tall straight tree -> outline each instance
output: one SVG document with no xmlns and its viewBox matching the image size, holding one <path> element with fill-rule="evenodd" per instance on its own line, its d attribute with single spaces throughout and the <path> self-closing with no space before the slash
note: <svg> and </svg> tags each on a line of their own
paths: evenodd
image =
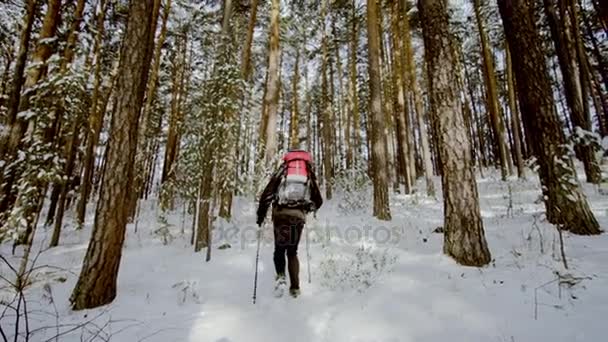
<svg viewBox="0 0 608 342">
<path fill-rule="evenodd" d="M 86 208 L 93 185 L 93 177 L 95 166 L 95 149 L 97 146 L 103 125 L 104 116 L 104 112 L 101 107 L 102 97 L 102 69 L 103 39 L 105 32 L 105 21 L 106 15 L 109 5 L 110 0 L 101 0 L 98 4 L 98 10 L 96 21 L 96 31 L 93 49 L 93 54 L 95 61 L 93 69 L 93 90 L 88 118 L 88 127 L 85 151 L 82 162 L 82 178 L 81 185 L 79 189 L 79 199 L 77 205 L 77 214 L 76 222 L 77 228 L 81 228 L 84 224 L 86 215 Z"/>
<path fill-rule="evenodd" d="M 422 22 L 430 95 L 431 109 L 439 142 L 439 151 L 441 163 L 444 204 L 444 253 L 451 256 L 460 264 L 471 266 L 481 266 L 490 262 L 491 256 L 486 243 L 479 205 L 478 192 L 473 169 L 470 136 L 466 128 L 459 95 L 455 52 L 452 43 L 447 5 L 447 0 L 419 0 L 418 5 Z"/>
<path fill-rule="evenodd" d="M 298 104 L 299 100 L 298 94 L 299 86 L 299 77 L 300 69 L 299 71 L 300 59 L 300 48 L 296 46 L 296 58 L 294 68 L 294 72 L 292 80 L 292 100 L 290 124 L 290 138 L 289 145 L 291 149 L 295 149 L 299 148 L 299 108 Z"/>
<path fill-rule="evenodd" d="M 64 168 L 64 174 L 68 178 L 60 184 L 55 184 L 59 193 L 58 200 L 58 205 L 52 238 L 51 237 L 50 248 L 58 245 L 63 219 L 69 188 L 69 181 L 72 177 L 76 156 L 77 149 L 79 144 L 79 133 L 81 124 L 81 120 L 73 120 L 70 129 L 71 134 L 65 147 L 66 164 Z M 76 44 L 80 29 L 80 25 L 83 17 L 86 0 L 78 0 L 74 14 L 74 19 L 71 25 L 64 54 L 64 58 L 61 64 L 61 72 L 65 74 L 73 60 L 75 54 Z M 55 120 L 59 122 L 63 115 L 60 113 L 55 115 Z M 61 125 L 59 123 L 55 126 Z M 50 214 L 52 212 L 49 208 Z"/>
<path fill-rule="evenodd" d="M 349 83 L 350 111 L 349 115 L 352 115 L 353 141 L 349 146 L 354 146 L 351 151 L 346 154 L 348 155 L 352 154 L 352 162 L 350 165 L 357 165 L 361 155 L 361 141 L 360 116 L 357 77 L 357 64 L 358 32 L 358 26 L 357 5 L 355 0 L 352 3 L 352 14 L 350 18 L 351 23 L 351 33 L 349 50 Z"/>
<path fill-rule="evenodd" d="M 280 50 L 279 46 L 280 32 L 279 28 L 280 24 L 280 0 L 272 0 L 271 18 L 269 31 L 268 76 L 266 94 L 264 101 L 267 112 L 267 124 L 265 128 L 266 132 L 265 137 L 265 166 L 269 167 L 277 151 L 277 117 L 279 102 L 280 81 L 279 76 L 279 60 Z"/>
<path fill-rule="evenodd" d="M 332 103 L 331 103 L 333 92 L 330 86 L 333 82 L 330 82 L 328 75 L 328 68 L 331 71 L 330 59 L 328 49 L 328 30 L 326 26 L 327 13 L 328 9 L 328 0 L 323 0 L 321 4 L 322 35 L 321 42 L 321 51 L 322 56 L 321 67 L 321 112 L 320 121 L 322 124 L 322 142 L 323 166 L 326 195 L 326 199 L 331 199 L 333 195 L 332 191 L 333 185 L 332 174 L 333 176 L 333 153 L 332 132 L 335 128 L 332 118 Z"/>
<path fill-rule="evenodd" d="M 250 72 L 251 49 L 253 40 L 253 36 L 257 17 L 258 6 L 259 0 L 252 0 L 251 5 L 251 12 L 246 35 L 245 45 L 242 51 L 241 64 L 241 68 L 243 79 L 248 80 L 249 78 Z"/>
<path fill-rule="evenodd" d="M 566 102 L 570 110 L 570 117 L 572 124 L 580 129 L 587 131 L 591 131 L 591 125 L 588 111 L 583 103 L 588 100 L 584 96 L 583 88 L 585 85 L 581 81 L 587 76 L 581 77 L 587 70 L 581 67 L 578 56 L 576 42 L 573 26 L 578 24 L 571 21 L 573 9 L 565 0 L 544 0 L 544 5 L 561 71 L 564 87 Z M 594 147 L 584 141 L 576 145 L 577 154 L 583 163 L 587 181 L 591 183 L 599 183 L 601 180 L 601 171 L 595 157 Z M 559 2 L 559 15 L 556 7 Z"/>
<path fill-rule="evenodd" d="M 43 77 L 47 72 L 46 63 L 54 51 L 54 45 L 51 38 L 55 36 L 60 19 L 61 7 L 61 0 L 49 0 L 41 29 L 39 34 L 37 47 L 33 57 L 33 66 L 27 70 L 27 76 L 23 86 L 26 91 L 20 98 L 17 108 L 12 106 L 9 108 L 10 128 L 8 142 L 6 148 L 7 158 L 14 158 L 25 134 L 28 127 L 32 122 L 34 118 L 20 117 L 16 113 L 29 109 L 31 99 L 33 92 L 27 92 L 27 90 L 31 90 Z"/>
<path fill-rule="evenodd" d="M 181 90 L 185 75 L 185 64 L 187 48 L 186 34 L 177 37 L 176 41 L 175 56 L 172 61 L 172 81 L 171 108 L 169 122 L 169 130 L 166 143 L 163 167 L 162 171 L 161 182 L 164 183 L 174 176 L 174 172 L 173 168 L 178 155 L 178 151 L 181 121 L 181 112 L 180 103 L 183 95 Z"/>
<path fill-rule="evenodd" d="M 427 195 L 435 197 L 435 187 L 432 179 L 433 171 L 433 167 L 429 142 L 429 136 L 426 124 L 423 102 L 423 98 L 421 88 L 416 76 L 416 63 L 412 45 L 412 41 L 408 14 L 405 0 L 399 0 L 399 10 L 402 16 L 401 23 L 403 34 L 403 44 L 405 51 L 404 59 L 406 60 L 404 69 L 405 73 L 407 87 L 412 94 L 414 102 L 414 107 L 418 124 L 420 144 L 422 155 L 423 165 L 425 177 Z"/>
<path fill-rule="evenodd" d="M 510 47 L 519 53 L 512 55 L 513 65 L 524 127 L 530 144 L 539 166 L 539 175 L 542 186 L 548 221 L 559 225 L 573 233 L 587 235 L 600 233 L 599 225 L 590 209 L 585 196 L 578 185 L 570 156 L 565 146 L 566 142 L 563 130 L 555 108 L 549 74 L 545 61 L 545 55 L 540 35 L 534 19 L 534 9 L 528 0 L 498 0 L 499 7 L 507 39 Z"/>
<path fill-rule="evenodd" d="M 153 139 L 149 135 L 150 128 L 153 124 L 151 123 L 152 109 L 153 104 L 157 97 L 158 82 L 162 56 L 161 55 L 163 46 L 165 42 L 167 34 L 167 23 L 171 12 L 172 0 L 165 1 L 161 27 L 155 48 L 152 58 L 152 64 L 143 107 L 139 126 L 138 139 L 138 145 L 135 163 L 135 190 L 131 195 L 131 214 L 133 214 L 137 205 L 138 197 L 143 197 L 143 193 L 145 189 L 145 165 L 153 157 L 151 147 Z M 154 9 L 160 9 L 160 0 L 156 0 Z M 152 23 L 152 32 L 154 32 L 156 27 L 156 23 Z M 154 35 L 150 34 L 151 43 L 153 43 Z"/>
<path fill-rule="evenodd" d="M 25 69 L 30 45 L 30 41 L 33 25 L 36 18 L 36 10 L 37 0 L 28 0 L 25 5 L 25 11 L 23 21 L 23 27 L 20 34 L 19 45 L 12 77 L 12 84 L 9 92 L 8 105 L 8 113 L 5 124 L 11 125 L 16 122 L 21 93 L 24 81 Z M 10 130 L 4 128 L 0 133 L 0 160 L 4 166 L 0 166 L 0 223 L 1 225 L 5 215 L 15 197 L 14 191 L 12 188 L 12 182 L 5 182 L 4 179 L 7 162 L 6 153 L 10 136 Z"/>
<path fill-rule="evenodd" d="M 380 38 L 378 21 L 379 15 L 378 8 L 376 0 L 367 0 L 368 51 L 370 100 L 371 139 L 371 157 L 373 182 L 374 202 L 374 207 L 373 212 L 374 216 L 381 220 L 391 220 L 388 192 L 388 173 L 387 152 L 385 132 L 385 119 L 382 108 L 381 68 L 380 65 Z"/>
<path fill-rule="evenodd" d="M 8 123 L 10 124 L 16 121 L 17 118 L 18 108 L 21 96 L 21 92 L 24 81 L 25 68 L 30 44 L 30 40 L 33 24 L 36 18 L 36 10 L 37 0 L 27 0 L 25 7 L 25 12 L 23 20 L 23 27 L 20 35 L 19 44 L 12 80 L 12 85 L 10 91 L 8 102 Z M 0 135 L 0 160 L 4 159 L 9 137 L 9 130 L 3 129 Z"/>
<path fill-rule="evenodd" d="M 505 180 L 512 170 L 512 165 L 507 148 L 505 137 L 505 127 L 501 108 L 498 96 L 498 89 L 496 79 L 493 56 L 491 49 L 489 39 L 485 27 L 484 20 L 481 13 L 481 0 L 473 0 L 475 14 L 480 38 L 483 61 L 483 71 L 486 89 L 486 101 L 489 111 L 491 124 L 495 139 L 499 155 L 498 156 L 503 180 Z"/>
<path fill-rule="evenodd" d="M 3 182 L 4 173 L 0 174 L 0 181 L 6 189 L 0 203 L 0 213 L 10 209 L 7 226 L 25 228 L 17 243 L 23 243 L 31 241 L 30 236 L 36 228 L 36 224 L 48 183 L 43 177 L 31 177 L 33 173 L 28 173 L 26 168 L 15 168 L 9 169 L 8 177 Z M 22 112 L 32 109 L 30 101 L 34 96 L 40 83 L 46 76 L 48 69 L 46 63 L 53 54 L 56 46 L 51 38 L 55 37 L 61 16 L 61 0 L 49 0 L 33 57 L 33 66 L 27 69 L 25 81 L 23 87 L 25 91 L 20 98 L 17 112 Z M 44 144 L 51 142 L 53 137 L 46 134 L 40 135 L 40 129 L 37 129 L 38 115 L 19 115 L 11 113 L 12 107 L 9 111 L 9 137 L 6 145 L 5 166 L 17 160 L 20 151 L 24 151 L 26 155 L 36 154 L 32 149 L 36 142 Z M 56 111 L 49 114 L 56 117 Z"/>
<path fill-rule="evenodd" d="M 525 173 L 522 149 L 523 149 L 521 129 L 521 122 L 519 110 L 517 106 L 515 83 L 515 79 L 513 72 L 511 53 L 509 45 L 505 43 L 506 67 L 508 94 L 508 103 L 511 116 L 511 124 L 513 135 L 515 161 L 517 166 L 518 176 L 521 179 L 525 178 Z"/>
<path fill-rule="evenodd" d="M 130 0 L 128 21 L 120 55 L 120 71 L 117 83 L 116 104 L 112 119 L 110 138 L 107 146 L 105 172 L 102 182 L 91 239 L 84 260 L 80 276 L 71 296 L 72 305 L 75 310 L 93 308 L 110 303 L 116 296 L 116 283 L 124 239 L 128 213 L 127 206 L 133 178 L 133 167 L 137 144 L 138 122 L 143 101 L 150 66 L 148 62 L 153 49 L 149 42 L 152 20 L 156 20 L 153 15 L 154 0 Z"/>
<path fill-rule="evenodd" d="M 401 27 L 402 17 L 401 19 L 398 1 L 394 1 L 391 5 L 391 36 L 393 69 L 392 76 L 393 85 L 394 111 L 394 116 L 397 146 L 397 152 L 398 166 L 396 169 L 400 171 L 405 185 L 405 194 L 411 193 L 413 184 L 412 180 L 416 180 L 410 173 L 415 173 L 415 169 L 411 169 L 409 161 L 409 150 L 415 148 L 409 144 L 410 142 L 408 131 L 411 128 L 408 122 L 409 110 L 406 100 L 406 83 L 403 78 L 405 65 L 404 51 Z"/>
</svg>

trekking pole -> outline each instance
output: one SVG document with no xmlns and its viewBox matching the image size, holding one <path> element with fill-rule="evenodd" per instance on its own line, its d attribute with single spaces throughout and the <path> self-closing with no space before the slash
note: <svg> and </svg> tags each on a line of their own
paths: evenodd
<svg viewBox="0 0 608 342">
<path fill-rule="evenodd" d="M 259 259 L 261 240 L 262 225 L 261 224 L 258 228 L 257 233 L 257 248 L 255 266 L 254 286 L 253 293 L 253 304 L 255 304 L 256 303 L 257 291 L 258 269 Z"/>
<path fill-rule="evenodd" d="M 305 238 L 307 254 L 307 263 L 308 279 L 308 283 L 311 284 L 311 277 L 310 258 L 309 237 L 309 231 L 307 227 L 306 231 L 306 235 Z"/>
</svg>

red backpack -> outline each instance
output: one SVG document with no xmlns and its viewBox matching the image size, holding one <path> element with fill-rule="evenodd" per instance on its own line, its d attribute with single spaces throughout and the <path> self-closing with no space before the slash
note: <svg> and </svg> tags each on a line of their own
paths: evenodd
<svg viewBox="0 0 608 342">
<path fill-rule="evenodd" d="M 308 207 L 311 202 L 310 198 L 309 171 L 311 160 L 311 156 L 307 151 L 295 150 L 286 153 L 283 158 L 284 171 L 282 177 L 277 196 L 277 204 L 282 207 L 303 209 Z"/>
</svg>

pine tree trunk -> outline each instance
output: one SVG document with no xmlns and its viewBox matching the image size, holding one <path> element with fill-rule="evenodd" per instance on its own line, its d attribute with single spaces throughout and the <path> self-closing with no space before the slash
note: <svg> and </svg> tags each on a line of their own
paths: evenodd
<svg viewBox="0 0 608 342">
<path fill-rule="evenodd" d="M 27 75 L 23 87 L 27 90 L 32 89 L 40 80 L 46 72 L 46 63 L 54 51 L 54 45 L 47 40 L 55 36 L 60 18 L 61 0 L 48 0 L 47 9 L 39 35 L 37 48 L 32 59 L 34 66 L 27 70 Z M 16 120 L 10 124 L 10 130 L 8 142 L 6 149 L 7 158 L 13 160 L 17 152 L 19 146 L 31 120 L 17 117 L 17 113 L 10 112 L 8 117 L 16 117 Z M 33 94 L 31 92 L 23 94 L 20 99 L 18 109 L 18 113 L 28 109 L 30 99 Z"/>
<path fill-rule="evenodd" d="M 336 68 L 338 83 L 338 89 L 337 93 L 338 101 L 338 136 L 335 145 L 339 152 L 339 161 L 338 168 L 334 167 L 334 175 L 337 168 L 341 169 L 345 166 L 346 152 L 348 147 L 345 138 L 348 119 L 346 117 L 346 104 L 344 86 L 344 76 L 342 66 L 342 60 L 339 46 L 335 46 L 334 49 L 336 64 Z M 332 19 L 332 30 L 334 37 L 338 35 L 335 25 L 335 15 Z"/>
<path fill-rule="evenodd" d="M 494 134 L 501 169 L 502 179 L 505 180 L 510 173 L 508 168 L 511 164 L 509 159 L 509 154 L 506 147 L 505 140 L 503 117 L 499 103 L 497 86 L 496 81 L 493 57 L 481 14 L 480 0 L 473 0 L 481 43 L 483 60 L 483 69 L 486 88 L 486 99 L 488 106 L 492 127 Z"/>
<path fill-rule="evenodd" d="M 251 66 L 251 49 L 252 45 L 255 26 L 257 20 L 257 16 L 258 6 L 259 0 L 251 0 L 251 13 L 248 25 L 246 38 L 244 47 L 242 51 L 241 63 L 242 67 L 241 70 L 243 77 L 243 79 L 248 80 L 250 75 L 251 69 L 250 64 Z"/>
<path fill-rule="evenodd" d="M 328 79 L 328 69 L 332 69 L 329 65 L 328 40 L 327 28 L 325 23 L 327 14 L 328 0 L 323 0 L 321 4 L 322 35 L 321 48 L 322 57 L 321 74 L 321 110 L 322 138 L 323 144 L 322 146 L 324 179 L 325 183 L 326 197 L 329 201 L 332 197 L 332 190 L 333 186 L 332 181 L 332 161 L 333 157 L 332 148 L 332 137 L 333 123 L 331 119 L 331 101 L 329 85 L 331 84 Z"/>
<path fill-rule="evenodd" d="M 382 107 L 381 69 L 380 64 L 380 33 L 378 30 L 378 21 L 379 11 L 375 0 L 367 0 L 368 51 L 370 99 L 370 105 L 371 125 L 371 159 L 373 177 L 374 199 L 374 208 L 373 212 L 374 216 L 381 220 L 391 220 L 388 192 L 387 157 L 387 152 L 385 142 L 385 120 Z"/>
<path fill-rule="evenodd" d="M 587 41 L 591 41 L 592 45 L 592 49 L 591 50 L 597 63 L 597 70 L 605 89 L 608 89 L 608 62 L 606 62 L 605 57 L 600 50 L 598 40 L 592 29 L 591 24 L 587 15 L 585 15 L 585 11 L 581 11 L 582 17 L 585 27 Z M 601 106 L 603 110 L 596 111 L 596 115 L 601 118 L 600 122 L 602 121 L 605 123 L 603 132 L 608 136 L 608 100 L 602 91 L 599 80 L 592 76 L 591 78 L 594 79 L 594 89 L 601 101 Z M 582 2 L 579 0 L 579 6 L 582 7 Z"/>
<path fill-rule="evenodd" d="M 508 44 L 505 44 L 507 82 L 508 90 L 508 103 L 511 114 L 511 123 L 513 135 L 515 157 L 518 174 L 519 179 L 525 179 L 525 173 L 522 149 L 522 144 L 521 121 L 516 99 L 515 79 L 513 71 L 510 48 Z"/>
<path fill-rule="evenodd" d="M 486 153 L 486 139 L 483 130 L 483 124 L 482 119 L 476 104 L 475 93 L 474 87 L 469 73 L 469 69 L 466 63 L 463 63 L 463 66 L 466 86 L 468 95 L 473 111 L 473 119 L 475 122 L 477 139 L 479 142 L 479 162 L 480 160 L 479 170 L 483 178 L 483 168 L 488 166 L 487 158 Z"/>
<path fill-rule="evenodd" d="M 592 69 L 590 65 L 580 26 L 578 8 L 575 0 L 561 0 L 561 6 L 562 16 L 566 16 L 565 9 L 569 10 L 568 12 L 571 25 L 572 35 L 579 65 L 579 73 L 580 83 L 582 87 L 582 95 L 584 119 L 585 128 L 588 132 L 592 132 L 592 121 L 590 111 L 589 97 L 593 98 L 593 81 L 594 77 Z M 586 173 L 591 175 L 588 179 L 589 182 L 599 184 L 602 179 L 601 171 L 595 154 L 596 150 L 590 143 L 585 147 L 592 151 L 587 153 L 587 157 L 583 158 Z M 585 161 L 590 159 L 590 162 Z"/>
<path fill-rule="evenodd" d="M 403 79 L 403 63 L 405 60 L 400 27 L 401 20 L 399 13 L 399 6 L 398 1 L 393 1 L 391 5 L 391 35 L 393 59 L 393 68 L 392 73 L 394 106 L 395 130 L 397 136 L 398 168 L 404 181 L 406 195 L 412 192 L 413 185 L 411 172 L 415 172 L 407 162 L 410 156 L 409 152 L 411 148 L 407 131 L 406 116 L 409 116 L 408 109 L 406 105 L 405 88 L 406 83 Z"/>
<path fill-rule="evenodd" d="M 271 18 L 269 32 L 269 49 L 268 72 L 268 79 L 266 96 L 264 100 L 267 112 L 267 119 L 265 149 L 265 164 L 267 168 L 271 166 L 272 161 L 275 159 L 277 151 L 277 118 L 280 86 L 279 71 L 279 57 L 280 53 L 279 44 L 280 35 L 279 31 L 280 21 L 280 0 L 272 0 Z"/>
<path fill-rule="evenodd" d="M 566 142 L 562 128 L 554 106 L 550 81 L 538 28 L 533 20 L 532 9 L 526 0 L 498 0 L 499 7 L 509 45 L 515 51 L 520 52 L 512 57 L 522 116 L 527 137 L 532 135 L 536 139 L 529 139 L 532 145 L 532 151 L 535 155 L 539 166 L 539 175 L 542 186 L 548 220 L 576 234 L 600 234 L 599 225 L 590 209 L 585 196 L 578 185 L 570 157 L 564 147 Z"/>
<path fill-rule="evenodd" d="M 71 126 L 68 141 L 64 150 L 64 156 L 67 162 L 64 168 L 65 181 L 54 185 L 53 196 L 58 189 L 57 203 L 51 203 L 47 220 L 47 225 L 54 221 L 54 230 L 51 240 L 50 247 L 54 247 L 58 245 L 66 204 L 68 192 L 72 181 L 73 172 L 76 156 L 76 152 L 79 142 L 78 136 L 79 134 L 81 117 L 71 119 L 73 120 Z M 75 53 L 77 39 L 80 31 L 80 25 L 82 21 L 86 0 L 78 0 L 75 10 L 73 22 L 71 23 L 60 71 L 64 75 L 73 61 Z M 57 127 L 61 125 L 60 123 L 63 116 L 63 108 L 58 108 L 55 117 Z M 58 129 L 54 129 L 55 132 L 48 132 L 49 139 L 53 139 Z M 55 214 L 55 205 L 59 206 Z M 55 215 L 54 219 L 51 218 L 51 214 Z"/>
<path fill-rule="evenodd" d="M 138 123 L 150 66 L 145 63 L 154 48 L 149 45 L 153 15 L 154 0 L 131 1 L 129 8 L 129 16 L 122 47 L 116 97 L 116 110 L 112 117 L 112 126 L 106 154 L 105 176 L 103 177 L 92 235 L 79 278 L 71 297 L 72 309 L 79 310 L 93 308 L 109 303 L 116 297 L 116 284 L 122 251 L 128 214 L 126 208 L 133 178 L 133 165 L 137 144 Z"/>
<path fill-rule="evenodd" d="M 74 119 L 70 130 L 71 134 L 68 140 L 68 143 L 65 149 L 65 154 L 67 158 L 65 169 L 66 180 L 63 183 L 55 185 L 60 187 L 60 195 L 59 195 L 57 212 L 55 217 L 53 233 L 49 247 L 54 247 L 58 246 L 63 220 L 64 213 L 66 208 L 67 197 L 72 177 L 76 156 L 76 149 L 78 148 L 79 142 L 80 120 Z"/>
<path fill-rule="evenodd" d="M 592 94 L 592 98 L 594 102 L 595 113 L 599 124 L 600 133 L 602 137 L 608 136 L 608 100 L 604 94 L 601 86 L 599 82 L 592 73 L 590 76 L 592 82 L 591 89 Z M 588 59 L 586 63 L 589 63 Z"/>
<path fill-rule="evenodd" d="M 181 55 L 185 53 L 183 44 L 180 39 L 178 43 L 177 51 L 173 61 L 172 91 L 171 100 L 171 110 L 169 122 L 169 128 L 165 150 L 165 154 L 162 172 L 161 181 L 163 184 L 171 178 L 173 173 L 173 165 L 177 156 L 177 152 L 180 120 L 179 101 L 181 96 L 180 91 L 180 87 L 183 76 L 183 68 Z"/>
<path fill-rule="evenodd" d="M 345 123 L 345 137 L 344 142 L 346 145 L 346 169 L 350 171 L 353 167 L 353 151 L 353 138 L 352 140 L 353 132 L 353 117 L 352 113 L 353 109 L 353 96 L 352 85 L 350 82 L 350 51 L 347 50 L 348 53 L 347 56 L 348 59 L 345 68 L 345 75 L 342 75 L 347 78 L 347 79 L 344 109 Z"/>
<path fill-rule="evenodd" d="M 223 123 L 220 127 L 222 134 L 222 147 L 218 154 L 218 171 L 219 177 L 216 177 L 217 199 L 219 199 L 219 217 L 223 218 L 228 221 L 231 220 L 233 196 L 235 192 L 237 179 L 235 171 L 237 167 L 238 159 L 238 132 L 240 125 L 240 119 L 235 111 L 228 110 L 223 113 Z M 227 55 L 233 45 L 232 38 L 230 33 L 232 29 L 231 21 L 233 10 L 232 11 L 232 0 L 225 0 L 224 5 L 223 22 L 221 36 L 223 41 L 220 47 L 220 56 L 217 58 L 219 62 L 225 64 L 222 55 Z M 209 262 L 210 254 L 210 245 L 207 254 Z M 210 242 L 210 236 L 206 239 Z M 233 95 L 233 100 L 237 100 Z"/>
<path fill-rule="evenodd" d="M 306 104 L 307 107 L 306 112 L 306 150 L 314 156 L 313 140 L 313 136 L 312 131 L 313 130 L 312 123 L 312 109 L 313 103 L 308 81 L 309 71 L 308 65 L 306 65 L 305 68 L 304 76 Z"/>
<path fill-rule="evenodd" d="M 42 178 L 28 179 L 31 177 L 21 177 L 19 170 L 14 167 L 5 183 L 4 197 L 0 206 L 0 214 L 12 208 L 19 208 L 16 214 L 25 219 L 25 235 L 21 235 L 15 244 L 21 244 L 31 240 L 29 235 L 33 233 L 39 214 L 39 210 L 48 186 L 48 182 Z M 48 0 L 47 9 L 38 38 L 37 47 L 33 57 L 33 66 L 28 69 L 23 87 L 26 92 L 20 97 L 18 112 L 22 112 L 28 110 L 30 106 L 30 100 L 36 90 L 36 86 L 46 73 L 46 63 L 53 53 L 55 44 L 48 40 L 55 36 L 60 18 L 61 0 Z M 17 159 L 19 148 L 26 149 L 24 138 L 27 130 L 32 137 L 37 134 L 34 128 L 35 116 L 19 116 L 15 114 L 15 120 L 11 122 L 8 128 L 9 132 L 8 141 L 6 145 L 5 163 L 8 165 Z M 40 143 L 46 144 L 51 141 L 43 134 Z M 0 179 L 1 184 L 3 180 L 4 172 Z M 9 118 L 13 117 L 13 113 L 9 113 Z M 15 223 L 7 223 L 12 225 Z"/>
<path fill-rule="evenodd" d="M 351 42 L 350 46 L 349 71 L 350 82 L 349 83 L 351 103 L 351 113 L 352 117 L 354 138 L 352 152 L 353 155 L 351 164 L 357 166 L 362 154 L 361 145 L 361 137 L 360 116 L 357 80 L 357 58 L 358 36 L 358 25 L 356 13 L 356 5 L 355 0 L 353 0 L 352 7 L 353 5 L 353 11 L 351 19 Z"/>
<path fill-rule="evenodd" d="M 587 39 L 589 41 L 592 43 L 592 50 L 595 58 L 598 64 L 598 72 L 601 76 L 604 88 L 608 90 L 608 63 L 606 60 L 607 56 L 604 55 L 600 49 L 598 39 L 595 34 L 588 17 L 585 13 L 585 11 L 582 11 L 583 18 Z M 579 0 L 579 6 L 583 7 L 581 0 Z M 606 112 L 605 115 L 608 115 Z"/>
<path fill-rule="evenodd" d="M 457 77 L 456 58 L 449 29 L 449 19 L 446 0 L 419 0 L 418 5 L 423 25 L 423 33 L 431 102 L 431 108 L 438 132 L 440 157 L 441 161 L 444 204 L 444 253 L 454 258 L 458 263 L 469 266 L 484 266 L 492 260 L 486 243 L 479 205 L 478 192 L 473 170 L 470 143 L 462 113 Z"/>
<path fill-rule="evenodd" d="M 164 8 L 160 33 L 155 48 L 152 61 L 153 63 L 151 68 L 149 81 L 147 85 L 147 89 L 144 106 L 142 111 L 138 135 L 138 145 L 135 163 L 135 191 L 131 194 L 130 207 L 131 215 L 135 214 L 135 210 L 139 198 L 142 194 L 145 183 L 144 177 L 146 173 L 144 169 L 145 167 L 145 161 L 151 158 L 151 142 L 152 138 L 148 135 L 150 128 L 150 122 L 152 111 L 152 106 L 155 100 L 158 87 L 159 71 L 160 69 L 162 48 L 165 42 L 167 34 L 167 22 L 171 12 L 172 0 L 167 0 Z M 154 11 L 153 15 L 156 18 L 157 11 L 160 11 L 160 0 L 155 0 Z M 151 33 L 155 33 L 155 25 L 153 25 Z M 151 34 L 151 43 L 153 44 L 154 34 Z"/>
<path fill-rule="evenodd" d="M 55 183 L 49 199 L 49 207 L 47 213 L 47 217 L 45 221 L 45 226 L 50 226 L 54 221 L 55 216 L 59 199 L 61 192 L 61 184 L 57 183 Z"/>
<path fill-rule="evenodd" d="M 429 136 L 425 120 L 425 115 L 424 110 L 422 93 L 419 82 L 417 80 L 415 60 L 412 45 L 412 41 L 410 29 L 409 18 L 406 12 L 405 0 L 399 0 L 400 7 L 399 10 L 402 17 L 401 21 L 403 36 L 403 43 L 405 51 L 404 57 L 407 61 L 404 68 L 409 90 L 412 92 L 416 116 L 417 118 L 420 137 L 420 142 L 423 162 L 427 196 L 435 197 L 435 187 L 432 179 L 433 173 L 433 164 L 431 158 L 431 151 L 429 141 Z"/>
<path fill-rule="evenodd" d="M 19 48 L 15 64 L 8 103 L 7 124 L 12 125 L 16 122 L 24 79 L 25 70 L 28 54 L 32 29 L 36 16 L 36 10 L 37 0 L 27 0 L 25 7 L 24 22 L 20 37 Z M 10 130 L 3 129 L 0 137 L 0 160 L 5 160 L 7 151 Z M 0 194 L 7 197 L 10 189 L 4 188 Z M 0 183 L 2 183 L 3 173 L 0 168 Z"/>
<path fill-rule="evenodd" d="M 105 112 L 100 109 L 99 102 L 101 97 L 102 75 L 102 65 L 103 39 L 105 31 L 105 18 L 109 0 L 100 0 L 99 6 L 100 11 L 97 15 L 96 32 L 93 53 L 95 59 L 93 92 L 91 100 L 88 123 L 88 127 L 85 151 L 82 163 L 83 168 L 79 198 L 77 205 L 77 227 L 80 228 L 84 225 L 86 213 L 86 208 L 90 195 L 92 187 L 95 164 L 95 151 L 103 125 L 103 121 Z M 114 83 L 112 80 L 111 88 Z"/>
<path fill-rule="evenodd" d="M 333 60 L 331 57 L 329 50 L 327 59 L 328 63 L 327 67 L 329 75 L 328 80 L 328 90 L 326 106 L 327 121 L 325 121 L 330 123 L 327 131 L 324 130 L 325 138 L 328 143 L 328 149 L 327 149 L 330 165 L 331 166 L 328 180 L 331 180 L 331 184 L 333 184 L 333 179 L 335 174 L 336 164 L 336 160 L 339 160 L 339 147 L 336 143 L 336 130 L 339 130 L 339 114 L 334 109 L 335 95 L 334 84 L 335 86 Z M 331 200 L 331 196 L 327 198 Z"/>
<path fill-rule="evenodd" d="M 583 103 L 587 101 L 587 97 L 583 97 L 583 84 L 579 81 L 584 78 L 580 72 L 584 70 L 578 62 L 578 57 L 576 44 L 574 40 L 572 27 L 574 23 L 570 21 L 570 16 L 565 12 L 572 10 L 566 8 L 566 4 L 562 3 L 559 17 L 555 6 L 555 0 L 543 0 L 545 9 L 547 16 L 561 71 L 564 87 L 566 102 L 568 104 L 571 121 L 574 127 L 575 136 L 577 133 L 577 128 L 589 132 L 591 129 L 591 125 L 588 119 L 588 114 Z M 583 163 L 586 176 L 588 182 L 598 184 L 601 180 L 601 172 L 596 160 L 593 147 L 583 141 L 583 142 L 576 145 L 577 154 Z"/>
<path fill-rule="evenodd" d="M 296 58 L 292 83 L 292 103 L 290 123 L 290 141 L 289 145 L 291 149 L 299 149 L 299 111 L 298 104 L 299 98 L 298 94 L 299 86 L 299 69 L 300 53 L 299 48 L 296 48 Z"/>
<path fill-rule="evenodd" d="M 213 177 L 213 173 L 214 165 L 213 161 L 209 160 L 204 167 L 203 173 L 200 184 L 198 210 L 197 231 L 195 245 L 195 252 L 200 252 L 203 248 L 208 247 L 210 229 L 210 223 L 211 207 L 213 184 L 212 185 Z M 214 149 L 209 146 L 207 151 L 211 151 Z"/>
<path fill-rule="evenodd" d="M 63 71 L 65 71 L 73 61 L 75 53 L 76 45 L 78 37 L 80 30 L 80 26 L 83 19 L 83 15 L 85 7 L 86 0 L 77 0 L 76 6 L 74 14 L 74 18 L 71 24 L 70 29 L 68 36 L 64 53 L 64 58 L 61 66 Z"/>
<path fill-rule="evenodd" d="M 266 103 L 264 99 L 262 102 L 260 122 L 259 125 L 259 135 L 258 139 L 259 159 L 263 160 L 264 155 L 265 151 L 264 149 L 266 145 L 266 133 L 268 122 L 268 113 Z M 269 71 L 267 68 L 265 75 L 264 86 L 264 90 L 262 98 L 266 99 L 268 92 L 268 83 Z"/>
</svg>

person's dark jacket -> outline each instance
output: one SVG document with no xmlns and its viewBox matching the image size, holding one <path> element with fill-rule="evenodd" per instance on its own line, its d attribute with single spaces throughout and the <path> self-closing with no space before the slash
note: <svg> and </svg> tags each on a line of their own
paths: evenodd
<svg viewBox="0 0 608 342">
<path fill-rule="evenodd" d="M 296 209 L 290 208 L 281 208 L 276 203 L 276 197 L 278 193 L 278 189 L 285 171 L 285 165 L 282 165 L 272 176 L 260 197 L 257 212 L 257 224 L 261 225 L 265 219 L 267 211 L 271 204 L 273 205 L 273 213 L 282 212 L 305 219 L 306 213 L 318 210 L 322 206 L 323 201 L 317 182 L 316 176 L 310 164 L 307 164 L 310 190 L 311 207 L 307 208 Z"/>
</svg>

